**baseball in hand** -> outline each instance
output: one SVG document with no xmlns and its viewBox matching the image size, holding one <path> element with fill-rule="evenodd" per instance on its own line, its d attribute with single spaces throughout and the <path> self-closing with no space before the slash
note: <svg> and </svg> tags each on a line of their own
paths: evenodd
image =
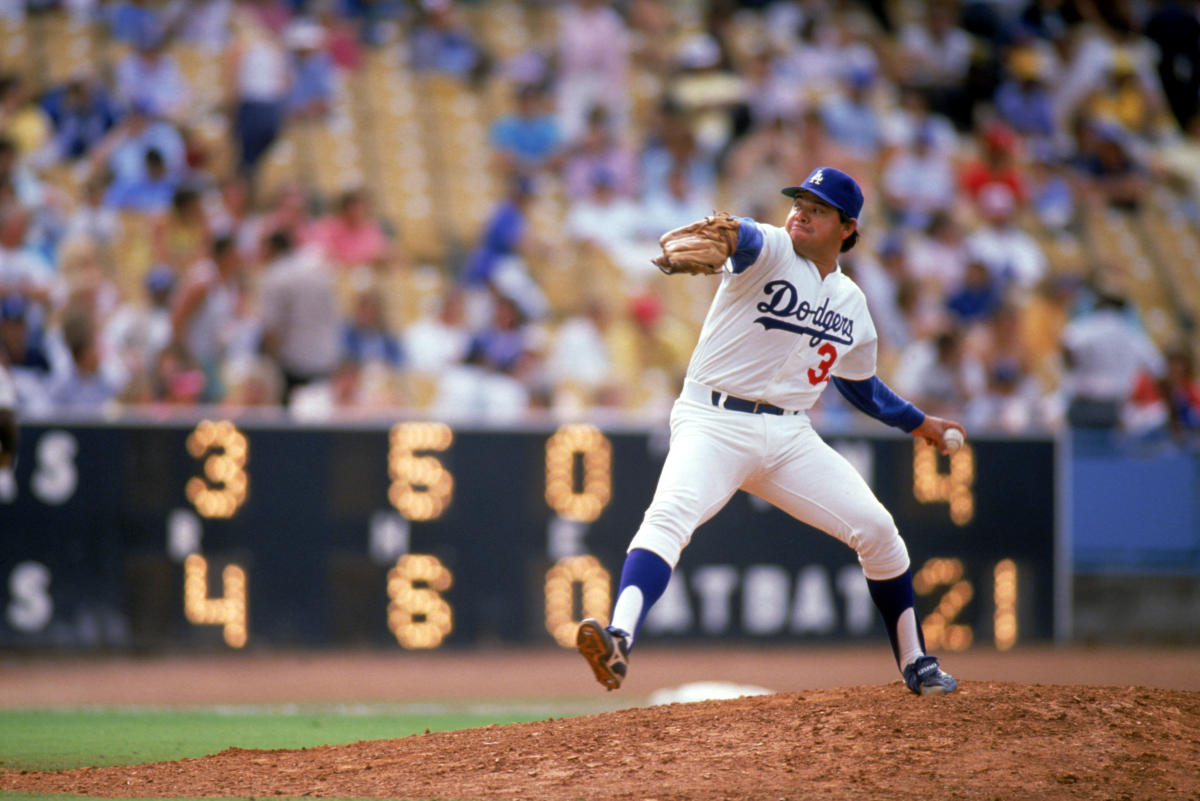
<svg viewBox="0 0 1200 801">
<path fill-rule="evenodd" d="M 948 428 L 943 435 L 943 441 L 946 451 L 951 454 L 957 452 L 962 446 L 964 442 L 964 435 L 960 430 L 953 428 Z"/>
</svg>

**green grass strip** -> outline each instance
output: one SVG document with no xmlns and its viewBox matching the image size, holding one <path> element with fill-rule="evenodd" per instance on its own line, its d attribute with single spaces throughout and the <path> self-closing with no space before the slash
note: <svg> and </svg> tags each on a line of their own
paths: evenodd
<svg viewBox="0 0 1200 801">
<path fill-rule="evenodd" d="M 313 711 L 187 709 L 117 709 L 85 710 L 0 710 L 0 769 L 60 770 L 85 766 L 127 765 L 204 756 L 232 747 L 259 749 L 289 749 L 404 737 L 429 731 L 445 731 L 547 718 L 543 710 L 497 710 L 492 713 L 439 712 L 379 713 L 348 712 L 335 708 Z"/>
</svg>

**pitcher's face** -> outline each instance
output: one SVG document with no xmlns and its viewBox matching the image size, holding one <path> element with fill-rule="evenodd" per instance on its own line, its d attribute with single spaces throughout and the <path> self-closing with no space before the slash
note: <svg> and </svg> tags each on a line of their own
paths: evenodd
<svg viewBox="0 0 1200 801">
<path fill-rule="evenodd" d="M 784 227 L 791 238 L 795 252 L 808 258 L 814 253 L 825 253 L 831 249 L 835 255 L 840 250 L 841 243 L 854 232 L 857 223 L 853 219 L 843 223 L 839 211 L 813 194 L 802 191 L 796 195 Z"/>
</svg>

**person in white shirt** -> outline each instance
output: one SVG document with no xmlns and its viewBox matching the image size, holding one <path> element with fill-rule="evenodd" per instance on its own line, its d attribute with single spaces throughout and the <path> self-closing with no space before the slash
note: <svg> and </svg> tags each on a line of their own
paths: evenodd
<svg viewBox="0 0 1200 801">
<path fill-rule="evenodd" d="M 1061 336 L 1065 367 L 1064 388 L 1067 398 L 1067 421 L 1074 428 L 1106 429 L 1119 427 L 1139 375 L 1144 372 L 1157 381 L 1166 375 L 1166 362 L 1160 351 L 1141 328 L 1128 317 L 1126 300 L 1106 290 L 1100 293 L 1094 311 L 1068 323 Z"/>
<path fill-rule="evenodd" d="M 815 433 L 807 413 L 830 382 L 855 408 L 949 452 L 947 432 L 962 436 L 960 424 L 926 414 L 895 394 L 876 375 L 877 334 L 863 293 L 839 265 L 839 254 L 855 246 L 864 197 L 856 181 L 841 170 L 820 166 L 801 184 L 782 189 L 793 202 L 783 228 L 739 217 L 736 248 L 720 270 L 720 282 L 694 350 L 681 394 L 672 409 L 670 446 L 655 495 L 628 550 L 610 627 L 589 618 L 580 624 L 576 643 L 601 685 L 615 690 L 627 675 L 629 651 L 650 608 L 662 594 L 694 530 L 718 512 L 739 488 L 756 495 L 801 521 L 829 533 L 856 551 L 872 597 L 885 623 L 896 660 L 909 690 L 920 695 L 953 692 L 958 683 L 940 669 L 937 657 L 927 655 L 916 611 L 909 554 L 892 518 L 854 467 Z"/>
</svg>

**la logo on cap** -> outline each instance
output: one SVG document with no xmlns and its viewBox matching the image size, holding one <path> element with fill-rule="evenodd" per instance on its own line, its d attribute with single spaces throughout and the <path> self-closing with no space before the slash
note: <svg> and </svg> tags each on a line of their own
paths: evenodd
<svg viewBox="0 0 1200 801">
<path fill-rule="evenodd" d="M 818 185 L 822 182 L 823 178 L 823 170 L 819 169 L 812 174 L 808 180 L 808 183 Z"/>
</svg>

